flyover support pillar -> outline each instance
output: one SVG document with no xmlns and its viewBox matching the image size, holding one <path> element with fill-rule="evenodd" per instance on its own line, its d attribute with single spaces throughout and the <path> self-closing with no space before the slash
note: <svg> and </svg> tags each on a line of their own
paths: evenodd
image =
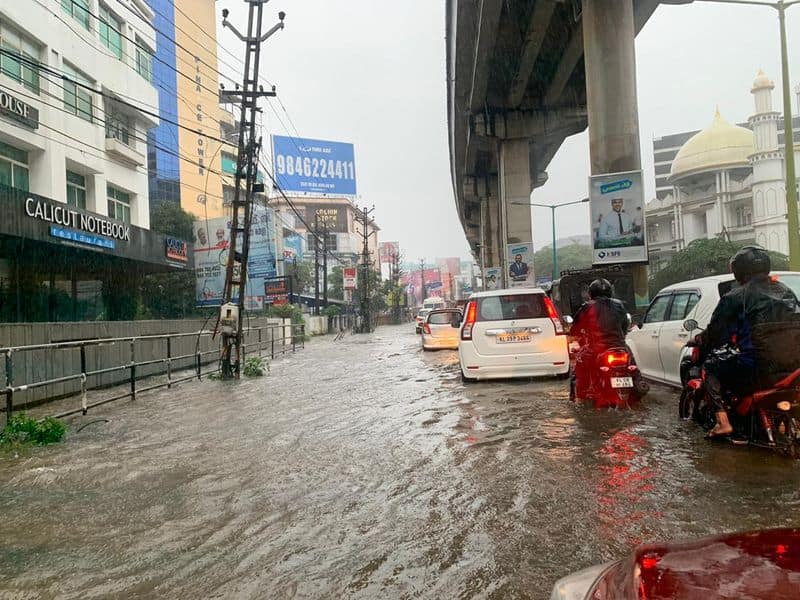
<svg viewBox="0 0 800 600">
<path fill-rule="evenodd" d="M 497 180 L 493 176 L 488 178 L 487 184 L 486 195 L 481 198 L 481 220 L 482 226 L 481 247 L 481 254 L 483 261 L 482 268 L 493 267 L 502 267 L 502 256 L 501 252 L 502 238 L 501 211 L 500 199 L 497 189 Z"/>
<path fill-rule="evenodd" d="M 518 139 L 503 139 L 498 142 L 499 185 L 500 189 L 501 231 L 499 248 L 504 284 L 508 287 L 508 261 L 507 244 L 522 243 L 532 243 L 532 230 L 530 201 L 532 189 L 531 167 L 529 139 L 525 138 Z"/>
<path fill-rule="evenodd" d="M 635 30 L 633 4 L 632 0 L 582 0 L 582 18 L 585 64 L 590 147 L 591 174 L 595 175 L 618 172 L 639 170 L 641 166 L 635 60 Z M 647 275 L 647 265 L 634 267 L 634 284 L 637 307 L 648 303 Z"/>
</svg>

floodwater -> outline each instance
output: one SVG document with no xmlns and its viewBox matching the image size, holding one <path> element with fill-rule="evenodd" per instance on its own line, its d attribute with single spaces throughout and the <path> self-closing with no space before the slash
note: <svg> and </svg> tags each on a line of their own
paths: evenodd
<svg viewBox="0 0 800 600">
<path fill-rule="evenodd" d="M 695 425 L 676 421 L 676 393 L 665 389 L 653 390 L 643 408 L 627 412 L 599 412 L 570 404 L 565 381 L 461 384 L 455 352 L 422 353 L 412 325 L 380 328 L 374 335 L 313 340 L 304 351 L 275 361 L 268 377 L 233 383 L 196 381 L 107 406 L 71 421 L 65 444 L 32 450 L 22 457 L 0 456 L 0 598 L 41 598 L 547 598 L 555 579 L 585 566 L 619 557 L 635 544 L 749 528 L 796 525 L 800 509 L 800 465 L 763 451 L 706 442 Z"/>
</svg>

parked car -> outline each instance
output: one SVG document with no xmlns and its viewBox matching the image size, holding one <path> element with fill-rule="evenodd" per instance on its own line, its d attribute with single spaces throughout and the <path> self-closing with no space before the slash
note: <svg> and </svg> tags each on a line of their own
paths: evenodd
<svg viewBox="0 0 800 600">
<path fill-rule="evenodd" d="M 424 323 L 421 337 L 422 341 L 423 350 L 446 349 L 458 349 L 459 335 L 462 314 L 459 309 L 438 309 L 430 312 L 427 316 Z"/>
<path fill-rule="evenodd" d="M 415 318 L 415 331 L 418 335 L 422 332 L 422 327 L 425 319 L 432 309 L 425 308 L 420 309 Z"/>
<path fill-rule="evenodd" d="M 737 285 L 731 273 L 692 280 L 671 285 L 661 290 L 653 299 L 644 315 L 628 334 L 627 343 L 643 376 L 651 380 L 681 387 L 680 365 L 683 349 L 691 334 L 683 329 L 683 320 L 694 319 L 700 328 L 705 329 L 720 298 Z M 800 272 L 774 272 L 773 275 L 790 287 L 800 297 Z"/>
<path fill-rule="evenodd" d="M 567 344 L 567 337 L 559 315 L 551 299 L 540 288 L 517 288 L 474 293 L 466 306 L 465 316 L 461 327 L 458 346 L 461 371 L 464 381 L 471 381 L 501 378 L 542 376 L 567 376 L 570 368 Z"/>
<path fill-rule="evenodd" d="M 730 534 L 683 543 L 640 546 L 627 557 L 619 561 L 588 568 L 559 580 L 552 591 L 551 600 L 599 600 L 688 599 L 701 598 L 727 600 L 746 598 L 753 600 L 787 600 L 797 598 L 800 578 L 800 561 L 797 550 L 800 539 L 800 529 L 773 529 L 753 532 Z"/>
</svg>

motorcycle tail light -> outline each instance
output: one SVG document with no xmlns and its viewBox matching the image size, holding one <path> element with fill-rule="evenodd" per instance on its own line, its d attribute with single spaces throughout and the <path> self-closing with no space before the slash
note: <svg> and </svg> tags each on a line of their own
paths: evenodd
<svg viewBox="0 0 800 600">
<path fill-rule="evenodd" d="M 626 352 L 607 352 L 605 359 L 606 364 L 610 367 L 615 366 L 624 366 L 628 364 L 629 360 L 628 353 Z"/>
<path fill-rule="evenodd" d="M 461 340 L 472 340 L 472 330 L 477 318 L 477 304 L 475 301 L 471 301 L 468 305 L 466 312 L 466 317 L 461 332 Z"/>
</svg>

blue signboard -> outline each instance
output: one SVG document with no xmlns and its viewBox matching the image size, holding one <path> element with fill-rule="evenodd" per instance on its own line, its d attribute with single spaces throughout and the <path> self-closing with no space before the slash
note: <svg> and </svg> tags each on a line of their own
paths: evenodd
<svg viewBox="0 0 800 600">
<path fill-rule="evenodd" d="M 115 249 L 115 241 L 108 238 L 55 226 L 50 226 L 50 232 L 51 236 L 80 243 L 98 246 L 104 248 Z"/>
<path fill-rule="evenodd" d="M 272 136 L 273 150 L 273 169 L 277 182 L 284 191 L 319 194 L 348 195 L 356 195 L 356 176 L 353 144 L 337 142 L 280 136 Z"/>
</svg>

